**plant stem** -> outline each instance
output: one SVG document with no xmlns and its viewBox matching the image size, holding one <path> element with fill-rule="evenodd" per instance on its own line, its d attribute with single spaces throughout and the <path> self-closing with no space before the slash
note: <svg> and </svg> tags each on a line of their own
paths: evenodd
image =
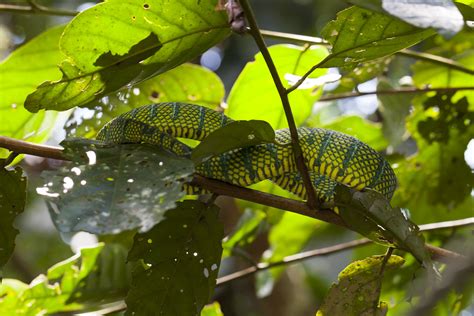
<svg viewBox="0 0 474 316">
<path fill-rule="evenodd" d="M 0 4 L 0 12 L 7 12 L 20 14 L 43 15 L 66 16 L 74 16 L 79 13 L 75 11 L 70 11 L 50 8 L 37 4 L 36 1 L 32 1 L 28 1 L 29 5 L 4 4 Z"/>
<path fill-rule="evenodd" d="M 474 90 L 474 86 L 465 86 L 461 87 L 437 88 L 420 88 L 422 89 L 414 88 L 404 88 L 389 90 L 379 90 L 367 92 L 358 92 L 360 91 L 329 95 L 323 96 L 318 100 L 319 102 L 326 101 L 330 101 L 349 98 L 364 96 L 369 95 L 390 95 L 407 94 L 411 94 L 431 92 L 453 92 L 461 90 Z"/>
<path fill-rule="evenodd" d="M 311 208 L 315 209 L 319 208 L 319 202 L 316 197 L 315 193 L 302 152 L 299 142 L 298 134 L 291 107 L 289 101 L 288 94 L 281 80 L 262 35 L 259 30 L 255 17 L 248 0 L 241 0 L 240 3 L 250 27 L 249 32 L 253 37 L 267 65 L 280 96 L 287 120 L 291 136 L 293 153 L 295 157 L 296 166 L 301 176 L 307 193 L 308 199 L 307 203 Z"/>
<path fill-rule="evenodd" d="M 459 63 L 451 59 L 440 56 L 422 52 L 418 52 L 406 49 L 397 52 L 397 54 L 401 56 L 409 57 L 433 63 L 459 71 L 472 75 L 474 75 L 474 70 L 470 69 Z"/>
<path fill-rule="evenodd" d="M 315 257 L 333 254 L 351 249 L 368 245 L 374 242 L 366 238 L 363 238 L 327 247 L 303 252 L 285 257 L 280 261 L 268 263 L 268 262 L 258 264 L 224 276 L 217 279 L 217 285 L 221 285 L 232 281 L 246 277 L 261 271 L 270 269 L 277 266 L 293 264 L 301 261 L 310 259 Z M 420 231 L 427 231 L 436 230 L 474 225 L 474 218 L 468 218 L 463 220 L 432 223 L 419 226 Z M 444 262 L 448 262 L 453 259 L 464 259 L 466 258 L 454 252 L 427 244 L 426 246 L 432 255 L 434 260 Z"/>
</svg>

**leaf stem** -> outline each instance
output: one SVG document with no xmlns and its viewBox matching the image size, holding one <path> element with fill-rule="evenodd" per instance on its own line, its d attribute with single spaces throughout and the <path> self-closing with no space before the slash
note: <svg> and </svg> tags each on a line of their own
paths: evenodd
<svg viewBox="0 0 474 316">
<path fill-rule="evenodd" d="M 41 5 L 32 0 L 27 1 L 29 5 L 4 4 L 0 4 L 0 12 L 7 12 L 20 14 L 41 15 L 67 16 L 72 16 L 70 17 L 76 16 L 79 12 L 73 11 L 64 10 L 49 8 Z"/>
<path fill-rule="evenodd" d="M 274 82 L 280 96 L 290 131 L 293 151 L 297 168 L 301 176 L 307 193 L 308 199 L 307 203 L 311 208 L 315 209 L 319 208 L 319 202 L 316 197 L 316 196 L 301 149 L 297 130 L 290 104 L 287 91 L 282 82 L 272 58 L 257 24 L 253 11 L 248 0 L 239 0 L 250 27 L 249 32 L 254 39 L 266 63 Z"/>
<path fill-rule="evenodd" d="M 462 87 L 457 87 L 435 88 L 415 88 L 411 87 L 409 88 L 404 88 L 389 90 L 379 90 L 367 92 L 360 92 L 360 91 L 344 93 L 331 95 L 322 96 L 317 102 L 330 101 L 349 98 L 364 96 L 369 95 L 390 95 L 407 94 L 411 94 L 431 92 L 453 92 L 461 90 L 474 90 L 474 86 L 464 86 Z"/>
<path fill-rule="evenodd" d="M 460 63 L 457 62 L 451 59 L 436 55 L 423 52 L 418 52 L 406 49 L 397 52 L 397 54 L 401 56 L 409 57 L 437 64 L 449 68 L 469 74 L 474 76 L 474 70 L 466 67 Z"/>
</svg>

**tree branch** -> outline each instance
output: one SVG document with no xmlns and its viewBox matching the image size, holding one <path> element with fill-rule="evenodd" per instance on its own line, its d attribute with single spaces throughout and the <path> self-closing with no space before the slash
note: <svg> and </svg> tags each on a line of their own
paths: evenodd
<svg viewBox="0 0 474 316">
<path fill-rule="evenodd" d="M 196 174 L 190 184 L 200 186 L 216 194 L 240 199 L 296 213 L 302 215 L 347 228 L 347 226 L 339 215 L 329 210 L 315 210 L 311 208 L 305 203 L 301 201 L 285 198 L 271 194 L 233 185 L 222 181 L 206 178 Z M 2 136 L 0 136 L 0 148 L 5 148 L 20 154 L 28 154 L 46 158 L 62 160 L 69 160 L 62 155 L 63 148 L 31 143 Z M 474 217 L 459 220 L 425 225 L 420 225 L 420 230 L 424 231 L 447 228 L 467 226 L 474 224 Z M 460 255 L 447 250 L 429 245 L 425 245 L 436 260 L 441 261 L 447 258 L 458 258 Z"/>
<path fill-rule="evenodd" d="M 289 100 L 287 90 L 283 85 L 275 65 L 272 59 L 268 49 L 257 24 L 254 14 L 249 4 L 248 0 L 239 0 L 250 27 L 249 33 L 252 35 L 267 65 L 280 96 L 287 120 L 291 136 L 292 146 L 294 156 L 297 168 L 302 178 L 308 197 L 308 205 L 313 209 L 319 208 L 319 202 L 316 197 L 315 191 L 312 184 L 299 142 L 297 130 Z"/>
<path fill-rule="evenodd" d="M 431 92 L 453 92 L 461 90 L 474 90 L 474 86 L 464 86 L 462 87 L 436 88 L 404 88 L 389 90 L 379 90 L 367 92 L 358 92 L 360 91 L 329 95 L 323 96 L 318 100 L 319 102 L 326 101 L 330 101 L 349 98 L 364 96 L 369 95 L 388 95 L 409 94 L 413 94 Z"/>
<path fill-rule="evenodd" d="M 258 264 L 227 275 L 217 279 L 217 285 L 221 285 L 233 281 L 249 276 L 261 271 L 270 269 L 279 266 L 293 264 L 305 260 L 320 256 L 324 256 L 364 246 L 373 243 L 372 241 L 366 238 L 361 238 L 361 239 L 350 241 L 327 247 L 303 252 L 285 257 L 280 261 L 269 263 L 267 262 Z M 441 222 L 422 225 L 419 226 L 420 231 L 428 231 L 452 228 L 456 228 L 474 225 L 474 217 L 463 219 L 462 220 Z M 432 255 L 434 260 L 445 262 L 452 262 L 453 259 L 461 259 L 465 257 L 457 253 L 427 244 L 426 246 Z"/>
<path fill-rule="evenodd" d="M 70 11 L 50 8 L 40 5 L 33 0 L 27 1 L 29 5 L 4 4 L 0 4 L 0 12 L 7 12 L 20 14 L 41 15 L 67 16 L 74 16 L 79 13 L 75 11 Z"/>
</svg>

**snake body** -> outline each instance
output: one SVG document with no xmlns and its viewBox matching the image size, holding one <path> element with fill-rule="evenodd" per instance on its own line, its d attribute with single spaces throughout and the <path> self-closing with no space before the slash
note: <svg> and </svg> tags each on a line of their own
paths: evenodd
<svg viewBox="0 0 474 316">
<path fill-rule="evenodd" d="M 333 200 L 335 184 L 341 183 L 358 190 L 371 188 L 383 194 L 390 200 L 396 187 L 396 177 L 388 162 L 378 153 L 366 144 L 348 135 L 327 129 L 302 127 L 297 129 L 301 148 L 318 198 L 325 201 Z M 183 138 L 201 140 L 217 129 L 234 121 L 222 113 L 197 105 L 178 103 L 159 103 L 136 108 L 115 118 L 106 124 L 98 133 L 97 139 L 109 143 L 147 143 L 161 146 L 180 156 L 189 157 L 193 149 L 176 139 Z M 196 172 L 204 176 L 241 186 L 247 186 L 268 179 L 305 200 L 306 192 L 301 177 L 298 173 L 292 151 L 289 129 L 276 130 L 276 142 L 237 149 L 213 157 L 196 166 Z"/>
</svg>

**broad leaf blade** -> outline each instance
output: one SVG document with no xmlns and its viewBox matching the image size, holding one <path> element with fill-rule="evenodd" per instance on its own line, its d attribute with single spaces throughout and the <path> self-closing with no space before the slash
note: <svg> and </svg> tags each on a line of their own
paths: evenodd
<svg viewBox="0 0 474 316">
<path fill-rule="evenodd" d="M 379 304 L 381 276 L 380 273 L 384 256 L 373 256 L 360 261 L 356 261 L 347 266 L 339 275 L 338 282 L 331 287 L 325 299 L 316 316 L 323 316 L 340 315 L 357 316 L 361 315 L 372 316 L 385 315 L 387 307 L 383 302 Z M 404 262 L 403 258 L 396 256 L 391 256 L 388 260 L 385 265 L 384 271 L 396 269 L 402 266 Z"/>
<path fill-rule="evenodd" d="M 275 129 L 287 127 L 287 123 L 279 95 L 266 64 L 260 53 L 255 56 L 255 61 L 249 62 L 238 77 L 230 92 L 228 99 L 228 111 L 226 112 L 232 119 L 241 120 L 261 119 L 266 121 Z M 324 59 L 328 54 L 326 47 L 316 46 L 306 49 L 302 47 L 291 45 L 276 45 L 268 47 L 281 79 L 285 87 L 290 87 L 294 80 L 288 80 L 288 74 L 292 78 L 304 75 L 311 67 Z M 312 107 L 322 93 L 319 88 L 325 82 L 314 85 L 303 85 L 288 96 L 293 110 L 296 124 L 301 125 L 311 113 Z M 319 82 L 318 77 L 327 74 L 327 69 L 319 69 L 312 73 L 307 82 Z"/>
<path fill-rule="evenodd" d="M 40 143 L 45 141 L 50 136 L 59 113 L 47 111 L 34 115 L 24 109 L 23 105 L 28 94 L 34 91 L 38 85 L 47 80 L 59 79 L 62 75 L 57 66 L 64 58 L 59 49 L 59 39 L 65 26 L 61 26 L 52 28 L 36 37 L 16 50 L 0 63 L 0 135 Z M 5 158 L 8 154 L 6 150 L 0 148 L 0 158 Z"/>
<path fill-rule="evenodd" d="M 352 68 L 356 66 L 360 63 L 390 55 L 400 50 L 411 46 L 434 34 L 432 30 L 422 30 L 386 15 L 355 7 L 351 7 L 338 13 L 336 20 L 330 22 L 322 31 L 323 37 L 332 44 L 332 53 L 319 64 L 319 67 L 343 67 Z"/>
<path fill-rule="evenodd" d="M 216 10 L 217 0 L 202 2 L 192 0 L 178 1 L 169 1 L 161 0 L 150 3 L 135 1 L 110 0 L 99 4 L 79 14 L 67 27 L 61 39 L 61 49 L 69 58 L 61 67 L 64 77 L 58 81 L 49 81 L 40 86 L 37 91 L 28 97 L 26 105 L 30 111 L 36 112 L 41 109 L 65 110 L 76 106 L 85 105 L 127 85 L 137 83 L 153 76 L 164 72 L 192 59 L 222 40 L 230 34 L 226 13 Z"/>
<path fill-rule="evenodd" d="M 19 232 L 13 225 L 16 217 L 24 211 L 26 200 L 26 179 L 23 175 L 23 171 L 20 169 L 9 171 L 2 167 L 1 167 L 3 160 L 0 160 L 0 233 L 0 282 L 1 280 L 3 267 L 8 261 L 14 250 L 16 236 Z"/>
<path fill-rule="evenodd" d="M 179 203 L 177 208 L 166 212 L 165 219 L 147 233 L 137 235 L 129 255 L 129 260 L 138 260 L 143 261 L 133 270 L 132 288 L 126 300 L 128 306 L 127 315 L 165 315 L 174 316 L 187 315 L 191 316 L 200 314 L 201 310 L 209 301 L 215 286 L 222 250 L 221 242 L 223 235 L 223 228 L 217 217 L 218 213 L 217 207 L 211 207 L 201 202 L 188 200 Z"/>
<path fill-rule="evenodd" d="M 202 141 L 193 151 L 191 157 L 195 163 L 200 163 L 207 158 L 221 154 L 237 148 L 242 148 L 265 143 L 271 143 L 275 141 L 275 133 L 271 126 L 267 122 L 263 121 L 251 120 L 253 121 L 234 121 L 224 126 L 213 132 Z"/>
<path fill-rule="evenodd" d="M 164 212 L 174 207 L 176 201 L 183 197 L 182 184 L 194 171 L 193 163 L 189 159 L 179 158 L 163 149 L 147 145 L 136 144 L 108 145 L 98 142 L 77 139 L 64 142 L 66 156 L 75 162 L 56 171 L 46 172 L 43 176 L 48 183 L 42 188 L 37 188 L 38 192 L 44 195 L 49 203 L 51 216 L 59 230 L 65 232 L 85 231 L 98 234 L 116 234 L 125 230 L 139 229 L 143 231 L 147 231 L 161 220 Z M 86 152 L 89 157 L 89 162 L 82 160 Z"/>
</svg>

